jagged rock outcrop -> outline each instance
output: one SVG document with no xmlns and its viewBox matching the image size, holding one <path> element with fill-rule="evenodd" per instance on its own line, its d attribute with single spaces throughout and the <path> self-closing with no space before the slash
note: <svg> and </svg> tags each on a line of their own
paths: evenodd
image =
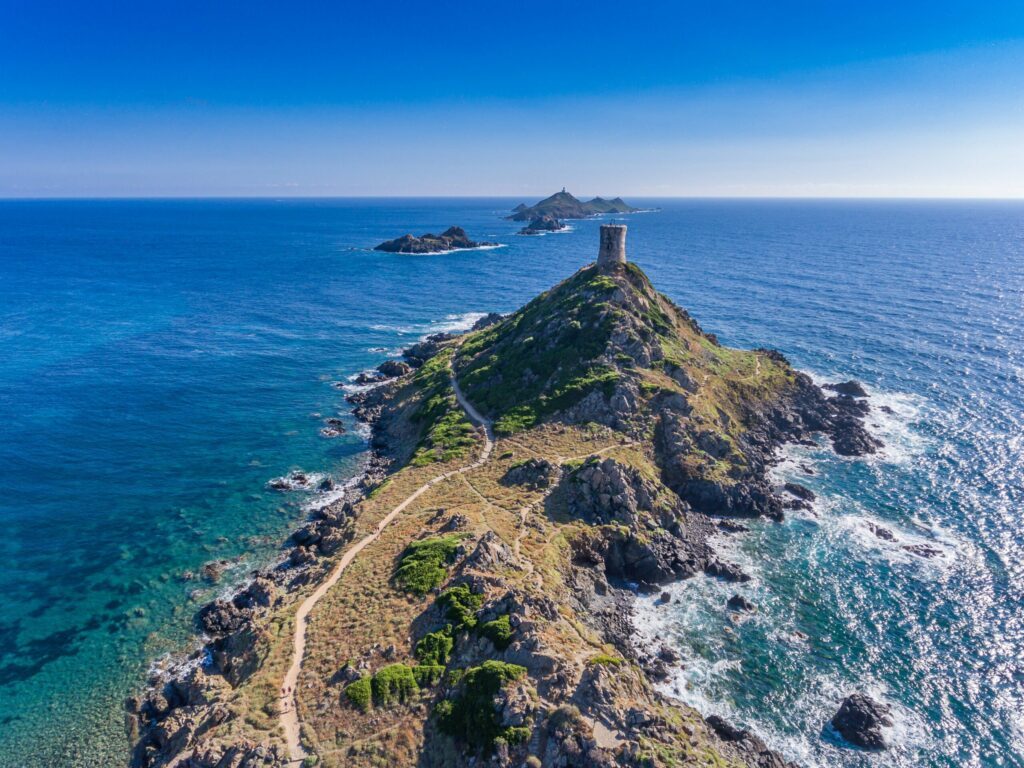
<svg viewBox="0 0 1024 768">
<path fill-rule="evenodd" d="M 856 693 L 846 697 L 836 715 L 831 719 L 831 724 L 844 739 L 852 744 L 866 749 L 877 750 L 885 749 L 887 745 L 884 729 L 894 725 L 891 708 L 886 704 L 877 701 L 863 693 Z"/>
<path fill-rule="evenodd" d="M 502 484 L 523 486 L 535 490 L 540 490 L 550 487 L 559 473 L 559 468 L 546 459 L 531 458 L 512 465 L 506 472 L 501 480 Z"/>
<path fill-rule="evenodd" d="M 541 215 L 531 219 L 528 225 L 519 230 L 518 234 L 523 235 L 537 235 L 549 232 L 556 232 L 566 229 L 566 225 L 562 221 L 555 217 L 550 215 Z"/>
</svg>

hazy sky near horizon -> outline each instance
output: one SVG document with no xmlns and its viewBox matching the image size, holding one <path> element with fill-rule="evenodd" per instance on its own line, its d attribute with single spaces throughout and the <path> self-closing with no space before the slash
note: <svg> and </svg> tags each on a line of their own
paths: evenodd
<svg viewBox="0 0 1024 768">
<path fill-rule="evenodd" d="M 590 3 L 392 2 L 193 2 L 0 0 L 0 197 L 97 196 L 545 195 L 563 186 L 581 194 L 652 196 L 871 196 L 1024 197 L 1024 2 L 981 2 L 686 2 Z"/>
</svg>

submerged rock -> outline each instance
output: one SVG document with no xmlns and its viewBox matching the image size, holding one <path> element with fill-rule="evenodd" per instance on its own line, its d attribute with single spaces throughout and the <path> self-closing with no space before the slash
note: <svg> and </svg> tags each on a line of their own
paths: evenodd
<svg viewBox="0 0 1024 768">
<path fill-rule="evenodd" d="M 756 605 L 744 597 L 738 594 L 734 594 L 727 602 L 727 605 L 730 610 L 744 612 L 753 612 L 757 610 Z"/>
<path fill-rule="evenodd" d="M 879 750 L 887 748 L 886 740 L 882 729 L 894 725 L 891 715 L 891 707 L 863 693 L 855 693 L 845 699 L 836 715 L 832 718 L 831 723 L 838 733 L 848 742 L 866 749 Z"/>
<path fill-rule="evenodd" d="M 813 491 L 798 483 L 792 482 L 786 482 L 784 485 L 784 490 L 799 499 L 805 501 L 810 502 L 815 500 L 816 496 Z"/>
</svg>

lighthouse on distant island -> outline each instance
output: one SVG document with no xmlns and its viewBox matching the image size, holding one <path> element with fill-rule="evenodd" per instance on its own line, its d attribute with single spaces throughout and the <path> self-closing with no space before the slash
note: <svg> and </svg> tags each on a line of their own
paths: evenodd
<svg viewBox="0 0 1024 768">
<path fill-rule="evenodd" d="M 616 271 L 626 264 L 626 254 L 625 245 L 627 226 L 622 224 L 603 224 L 600 228 L 600 244 L 597 264 L 599 271 L 607 273 Z"/>
</svg>

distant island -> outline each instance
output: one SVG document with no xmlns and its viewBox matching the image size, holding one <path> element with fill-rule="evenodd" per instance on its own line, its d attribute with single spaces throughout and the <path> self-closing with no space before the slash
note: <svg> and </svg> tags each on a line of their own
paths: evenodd
<svg viewBox="0 0 1024 768">
<path fill-rule="evenodd" d="M 439 235 L 427 233 L 415 238 L 411 233 L 395 239 L 384 242 L 376 246 L 374 250 L 394 253 L 417 254 L 426 254 L 485 247 L 496 247 L 499 243 L 485 242 L 476 242 L 469 239 L 464 229 L 457 226 L 452 226 Z"/>
<path fill-rule="evenodd" d="M 529 224 L 521 229 L 517 234 L 524 235 L 536 235 L 543 234 L 547 232 L 555 232 L 567 229 L 567 227 L 561 220 L 549 215 L 541 215 L 530 220 Z"/>
<path fill-rule="evenodd" d="M 556 219 L 581 219 L 596 215 L 610 213 L 630 213 L 642 210 L 628 205 L 619 197 L 609 200 L 599 197 L 583 202 L 564 189 L 560 192 L 556 193 L 532 206 L 521 204 L 515 208 L 508 218 L 515 221 L 530 221 L 536 218 L 547 216 Z"/>
</svg>

